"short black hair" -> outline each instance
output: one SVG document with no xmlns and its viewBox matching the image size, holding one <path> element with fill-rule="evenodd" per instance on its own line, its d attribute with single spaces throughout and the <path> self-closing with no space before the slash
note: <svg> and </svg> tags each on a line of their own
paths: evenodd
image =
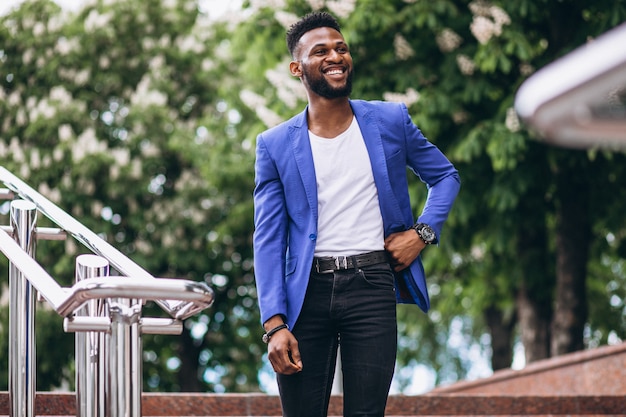
<svg viewBox="0 0 626 417">
<path fill-rule="evenodd" d="M 291 55 L 295 58 L 295 54 L 298 42 L 303 35 L 311 30 L 323 27 L 328 27 L 336 30 L 341 33 L 340 25 L 332 15 L 326 12 L 313 12 L 306 15 L 289 28 L 286 34 L 286 40 L 288 49 Z"/>
</svg>

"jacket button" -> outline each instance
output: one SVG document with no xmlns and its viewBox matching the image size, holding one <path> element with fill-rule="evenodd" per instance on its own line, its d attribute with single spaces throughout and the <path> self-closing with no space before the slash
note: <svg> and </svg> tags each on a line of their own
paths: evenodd
<svg viewBox="0 0 626 417">
<path fill-rule="evenodd" d="M 315 239 L 316 241 L 316 234 L 310 234 L 309 236 L 310 240 L 314 241 Z"/>
</svg>

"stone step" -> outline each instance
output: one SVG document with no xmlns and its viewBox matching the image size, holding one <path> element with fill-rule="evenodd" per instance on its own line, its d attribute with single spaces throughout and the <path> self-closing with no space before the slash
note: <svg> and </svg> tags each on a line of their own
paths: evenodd
<svg viewBox="0 0 626 417">
<path fill-rule="evenodd" d="M 622 395 L 508 395 L 427 394 L 414 396 L 393 395 L 389 398 L 386 415 L 399 417 L 416 416 L 434 416 L 535 415 L 562 415 L 579 416 L 626 415 L 626 396 Z M 279 397 L 259 393 L 239 394 L 163 393 L 144 393 L 142 399 L 142 416 L 147 417 L 217 417 L 281 416 Z M 76 399 L 74 393 L 38 392 L 35 401 L 35 413 L 37 417 L 46 416 L 63 417 L 76 416 Z M 342 396 L 332 396 L 328 416 L 341 416 Z M 9 398 L 7 392 L 0 392 L 0 417 L 9 416 Z"/>
</svg>

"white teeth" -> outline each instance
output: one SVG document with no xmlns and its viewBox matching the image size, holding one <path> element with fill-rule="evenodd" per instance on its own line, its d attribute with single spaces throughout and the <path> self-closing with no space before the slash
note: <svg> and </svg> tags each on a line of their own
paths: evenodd
<svg viewBox="0 0 626 417">
<path fill-rule="evenodd" d="M 338 74 L 342 74 L 344 72 L 341 70 L 331 70 L 327 72 L 327 74 L 332 75 Z"/>
</svg>

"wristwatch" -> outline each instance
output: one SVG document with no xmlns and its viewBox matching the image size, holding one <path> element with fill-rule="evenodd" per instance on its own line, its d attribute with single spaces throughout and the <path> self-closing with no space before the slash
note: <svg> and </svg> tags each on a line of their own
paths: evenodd
<svg viewBox="0 0 626 417">
<path fill-rule="evenodd" d="M 424 223 L 416 223 L 413 228 L 424 243 L 428 244 L 436 244 L 438 240 L 435 231 L 428 225 Z"/>
</svg>

